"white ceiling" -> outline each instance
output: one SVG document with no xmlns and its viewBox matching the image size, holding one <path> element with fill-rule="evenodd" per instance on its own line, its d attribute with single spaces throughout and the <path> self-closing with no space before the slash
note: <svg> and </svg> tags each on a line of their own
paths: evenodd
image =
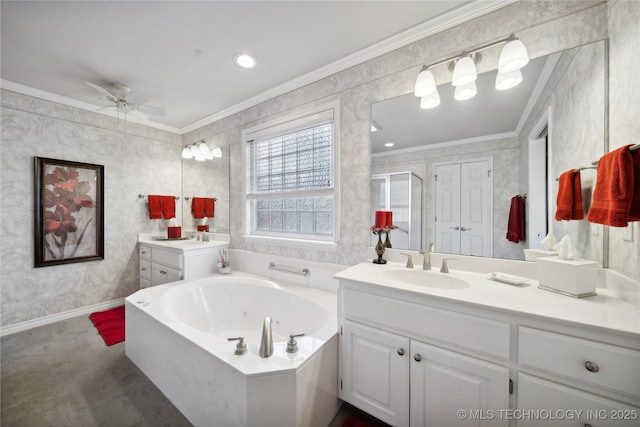
<svg viewBox="0 0 640 427">
<path fill-rule="evenodd" d="M 166 117 L 152 116 L 146 124 L 178 133 L 183 133 L 417 40 L 505 5 L 509 0 L 471 1 L 244 1 L 82 1 L 78 2 L 46 1 L 3 1 L 1 5 L 1 75 L 3 88 L 33 95 L 91 110 L 106 106 L 84 80 L 106 87 L 114 83 L 124 83 L 132 89 L 128 101 L 164 108 Z M 240 68 L 233 63 L 233 57 L 240 52 L 254 55 L 259 65 L 250 70 Z"/>
</svg>

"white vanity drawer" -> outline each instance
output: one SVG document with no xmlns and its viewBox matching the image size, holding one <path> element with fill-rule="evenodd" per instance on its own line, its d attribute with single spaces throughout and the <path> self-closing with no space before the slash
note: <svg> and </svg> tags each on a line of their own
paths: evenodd
<svg viewBox="0 0 640 427">
<path fill-rule="evenodd" d="M 519 363 L 544 370 L 550 372 L 637 396 L 640 396 L 640 351 L 556 333 L 520 326 L 519 331 L 518 345 Z"/>
<path fill-rule="evenodd" d="M 434 339 L 446 343 L 480 352 L 506 360 L 510 359 L 510 325 L 507 323 L 418 304 L 370 294 L 349 289 L 344 289 L 344 317 L 350 319 L 379 327 L 385 330 L 402 334 L 424 340 Z"/>
<path fill-rule="evenodd" d="M 152 261 L 155 263 L 159 263 L 178 269 L 182 270 L 182 254 L 178 252 L 174 252 L 161 249 L 153 247 L 152 250 Z"/>
<path fill-rule="evenodd" d="M 141 278 L 140 281 L 140 289 L 142 289 L 147 288 L 151 286 L 151 281 L 147 279 Z"/>
<path fill-rule="evenodd" d="M 139 247 L 139 256 L 141 260 L 151 260 L 151 247 L 144 245 L 140 244 Z"/>
<path fill-rule="evenodd" d="M 141 258 L 140 263 L 140 278 L 145 278 L 143 279 L 151 280 L 151 274 L 152 276 L 151 269 L 151 263 L 150 261 L 142 260 Z"/>
<path fill-rule="evenodd" d="M 170 282 L 181 280 L 181 270 L 178 270 L 154 263 L 152 266 L 152 277 L 151 281 L 154 286 Z"/>
</svg>

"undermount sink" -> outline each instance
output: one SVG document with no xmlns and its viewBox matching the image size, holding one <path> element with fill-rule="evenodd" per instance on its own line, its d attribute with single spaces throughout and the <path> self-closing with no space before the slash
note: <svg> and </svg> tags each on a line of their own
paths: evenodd
<svg viewBox="0 0 640 427">
<path fill-rule="evenodd" d="M 391 280 L 408 284 L 443 289 L 462 289 L 467 288 L 470 286 L 466 281 L 453 277 L 446 273 L 442 273 L 422 270 L 423 269 L 394 269 L 390 270 L 382 271 L 381 275 Z"/>
</svg>

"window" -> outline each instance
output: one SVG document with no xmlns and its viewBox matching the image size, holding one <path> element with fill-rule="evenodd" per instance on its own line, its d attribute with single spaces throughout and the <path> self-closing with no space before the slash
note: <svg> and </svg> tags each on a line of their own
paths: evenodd
<svg viewBox="0 0 640 427">
<path fill-rule="evenodd" d="M 249 236 L 296 241 L 337 242 L 337 201 L 336 192 L 337 170 L 336 115 L 337 106 L 300 117 L 289 118 L 245 131 L 245 161 L 247 224 L 246 231 Z"/>
</svg>

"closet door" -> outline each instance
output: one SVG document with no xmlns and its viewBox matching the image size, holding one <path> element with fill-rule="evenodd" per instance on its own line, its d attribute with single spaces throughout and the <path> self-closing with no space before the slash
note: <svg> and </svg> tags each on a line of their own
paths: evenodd
<svg viewBox="0 0 640 427">
<path fill-rule="evenodd" d="M 435 205 L 436 209 L 435 228 L 436 240 L 435 238 L 436 251 L 440 252 L 456 254 L 460 253 L 460 176 L 460 164 L 450 164 L 446 165 L 436 165 L 435 169 L 436 189 L 436 201 Z"/>
<path fill-rule="evenodd" d="M 490 175 L 489 160 L 461 164 L 461 184 L 460 223 L 460 254 L 478 256 L 492 256 L 492 189 Z"/>
</svg>

